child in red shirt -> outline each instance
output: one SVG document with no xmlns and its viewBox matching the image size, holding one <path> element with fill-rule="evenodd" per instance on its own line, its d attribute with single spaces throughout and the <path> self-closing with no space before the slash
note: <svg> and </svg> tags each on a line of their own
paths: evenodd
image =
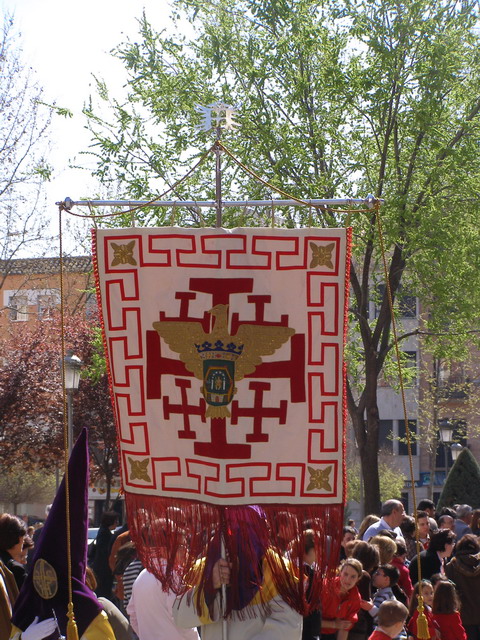
<svg viewBox="0 0 480 640">
<path fill-rule="evenodd" d="M 349 630 L 358 619 L 357 615 L 360 608 L 361 598 L 356 585 L 362 575 L 363 569 L 360 561 L 353 558 L 347 558 L 341 566 L 339 575 L 333 579 L 325 580 L 322 591 L 321 608 L 322 612 L 321 635 L 322 640 L 334 640 L 346 640 Z"/>
<path fill-rule="evenodd" d="M 433 617 L 439 629 L 442 640 L 467 640 L 467 636 L 460 617 L 459 611 L 460 601 L 454 585 L 449 581 L 440 581 L 437 585 L 434 593 L 432 611 L 433 609 Z"/>
<path fill-rule="evenodd" d="M 392 559 L 391 564 L 399 570 L 399 576 L 398 585 L 402 590 L 409 601 L 413 592 L 413 587 L 408 568 L 405 564 L 406 556 L 407 552 L 405 544 L 403 541 L 396 541 L 397 547 L 396 553 Z"/>
<path fill-rule="evenodd" d="M 369 638 L 369 640 L 391 640 L 400 634 L 404 626 L 405 621 L 408 614 L 407 608 L 400 602 L 396 600 L 385 600 L 380 606 L 378 610 L 378 625 Z"/>
<path fill-rule="evenodd" d="M 410 619 L 407 626 L 408 635 L 415 640 L 418 640 L 417 631 L 417 622 L 419 614 L 417 609 L 418 605 L 418 596 L 420 587 L 424 605 L 424 613 L 427 620 L 430 640 L 435 640 L 438 636 L 438 629 L 434 621 L 431 609 L 433 601 L 434 593 L 433 587 L 430 581 L 426 580 L 422 580 L 422 582 L 415 585 L 413 596 L 410 602 L 409 613 Z"/>
</svg>

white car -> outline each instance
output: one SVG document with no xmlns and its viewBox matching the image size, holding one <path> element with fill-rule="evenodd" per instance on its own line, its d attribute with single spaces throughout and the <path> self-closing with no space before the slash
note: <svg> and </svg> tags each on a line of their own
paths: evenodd
<svg viewBox="0 0 480 640">
<path fill-rule="evenodd" d="M 89 548 L 96 538 L 99 528 L 88 528 L 88 532 L 87 537 L 88 548 Z"/>
</svg>

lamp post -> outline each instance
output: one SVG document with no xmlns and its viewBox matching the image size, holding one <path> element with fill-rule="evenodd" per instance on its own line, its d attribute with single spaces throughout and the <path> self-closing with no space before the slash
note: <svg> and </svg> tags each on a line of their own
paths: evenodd
<svg viewBox="0 0 480 640">
<path fill-rule="evenodd" d="M 453 462 L 455 462 L 463 449 L 462 445 L 459 443 L 453 443 L 450 448 Z"/>
<path fill-rule="evenodd" d="M 67 415 L 68 437 L 68 452 L 70 457 L 73 444 L 73 393 L 78 389 L 80 378 L 80 370 L 82 363 L 81 359 L 78 356 L 74 355 L 72 350 L 68 350 L 64 358 L 65 382 L 65 387 L 67 394 Z"/>
<path fill-rule="evenodd" d="M 452 423 L 449 418 L 444 418 L 439 420 L 438 421 L 439 437 L 444 447 L 445 467 L 445 479 L 448 474 L 448 452 L 453 438 L 453 434 L 454 428 Z"/>
<path fill-rule="evenodd" d="M 450 444 L 452 442 L 453 432 L 453 425 L 449 418 L 446 418 L 438 420 L 438 426 L 439 430 L 440 440 L 444 445 Z"/>
</svg>

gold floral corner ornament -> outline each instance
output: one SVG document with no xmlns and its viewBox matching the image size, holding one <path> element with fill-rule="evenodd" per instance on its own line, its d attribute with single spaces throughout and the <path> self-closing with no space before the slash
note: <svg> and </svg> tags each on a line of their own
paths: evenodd
<svg viewBox="0 0 480 640">
<path fill-rule="evenodd" d="M 147 458 L 143 460 L 134 460 L 128 456 L 128 460 L 130 464 L 130 479 L 132 480 L 136 479 L 143 480 L 147 482 L 151 483 L 151 479 L 149 475 L 147 470 L 149 462 L 149 459 Z"/>
<path fill-rule="evenodd" d="M 318 266 L 325 266 L 333 270 L 334 266 L 332 260 L 332 253 L 335 247 L 335 243 L 331 243 L 325 246 L 317 245 L 312 242 L 309 242 L 312 253 L 312 258 L 310 264 L 310 269 L 314 268 Z"/>
<path fill-rule="evenodd" d="M 114 256 L 111 263 L 111 267 L 126 264 L 137 266 L 137 262 L 133 256 L 133 252 L 135 247 L 135 239 L 126 244 L 122 244 L 122 245 L 111 242 L 112 247 L 114 252 Z"/>
<path fill-rule="evenodd" d="M 328 492 L 332 492 L 332 488 L 330 484 L 330 476 L 332 469 L 332 465 L 331 465 L 322 470 L 320 469 L 315 469 L 309 466 L 307 467 L 310 474 L 309 484 L 306 490 L 309 491 L 320 490 L 324 490 Z"/>
<path fill-rule="evenodd" d="M 51 599 L 56 595 L 58 588 L 58 581 L 56 571 L 47 561 L 40 557 L 35 563 L 33 571 L 33 584 L 35 589 L 42 599 Z"/>
</svg>

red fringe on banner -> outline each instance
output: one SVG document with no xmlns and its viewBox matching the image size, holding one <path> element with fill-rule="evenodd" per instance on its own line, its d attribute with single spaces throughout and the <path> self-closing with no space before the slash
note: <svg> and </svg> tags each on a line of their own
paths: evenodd
<svg viewBox="0 0 480 640">
<path fill-rule="evenodd" d="M 343 505 L 300 506 L 296 505 L 218 506 L 204 503 L 169 499 L 126 493 L 126 501 L 130 531 L 143 565 L 161 581 L 164 588 L 181 595 L 191 586 L 197 586 L 196 602 L 202 598 L 207 605 L 213 602 L 215 595 L 212 579 L 212 568 L 221 555 L 221 536 L 225 541 L 226 558 L 231 564 L 231 578 L 227 593 L 226 615 L 234 612 L 237 617 L 254 615 L 248 605 L 254 598 L 268 608 L 265 594 L 271 599 L 271 585 L 264 585 L 265 572 L 270 575 L 274 586 L 285 602 L 304 616 L 317 609 L 319 605 L 323 579 L 332 575 L 338 564 L 343 518 Z M 308 582 L 304 565 L 305 542 L 308 530 L 313 532 L 317 568 Z"/>
</svg>

